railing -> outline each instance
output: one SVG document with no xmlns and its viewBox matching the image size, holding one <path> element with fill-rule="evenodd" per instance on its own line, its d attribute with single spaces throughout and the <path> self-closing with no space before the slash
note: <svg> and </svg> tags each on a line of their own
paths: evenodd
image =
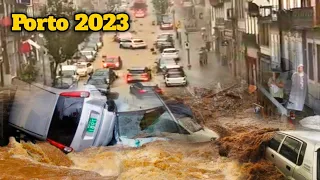
<svg viewBox="0 0 320 180">
<path fill-rule="evenodd" d="M 296 28 L 312 28 L 314 24 L 313 18 L 314 16 L 314 12 L 313 7 L 304 7 L 302 8 L 296 8 L 292 9 L 292 26 Z"/>
</svg>

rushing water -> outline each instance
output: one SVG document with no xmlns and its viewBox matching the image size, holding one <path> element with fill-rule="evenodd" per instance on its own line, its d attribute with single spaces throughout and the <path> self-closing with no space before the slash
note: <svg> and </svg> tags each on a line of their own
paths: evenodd
<svg viewBox="0 0 320 180">
<path fill-rule="evenodd" d="M 31 179 L 33 178 L 46 179 L 135 179 L 139 180 L 150 179 L 158 180 L 165 179 L 223 179 L 227 180 L 238 179 L 243 179 L 238 164 L 226 158 L 219 157 L 214 147 L 210 143 L 202 144 L 189 144 L 174 142 L 166 142 L 164 141 L 151 143 L 137 149 L 120 147 L 108 147 L 90 148 L 80 152 L 72 153 L 66 156 L 57 149 L 46 143 L 40 143 L 35 145 L 30 143 L 18 143 L 11 138 L 9 146 L 0 149 L 0 179 Z"/>
</svg>

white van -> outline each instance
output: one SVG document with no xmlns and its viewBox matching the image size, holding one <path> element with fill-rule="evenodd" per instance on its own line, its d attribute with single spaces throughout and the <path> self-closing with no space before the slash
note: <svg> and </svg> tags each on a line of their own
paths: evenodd
<svg viewBox="0 0 320 180">
<path fill-rule="evenodd" d="M 14 78 L 13 83 L 17 88 L 10 115 L 9 123 L 13 128 L 17 130 L 17 137 L 25 136 L 50 142 L 53 145 L 65 152 L 68 153 L 74 150 L 77 151 L 94 146 L 105 146 L 112 140 L 114 128 L 114 124 L 116 119 L 116 106 L 113 100 L 108 100 L 93 86 L 87 85 L 84 90 L 74 89 L 61 90 L 33 83 L 29 84 Z"/>
<path fill-rule="evenodd" d="M 272 139 L 268 143 L 266 149 L 266 159 L 270 160 L 277 168 L 287 179 L 294 180 L 320 180 L 320 132 L 308 131 L 281 131 L 276 133 Z"/>
</svg>

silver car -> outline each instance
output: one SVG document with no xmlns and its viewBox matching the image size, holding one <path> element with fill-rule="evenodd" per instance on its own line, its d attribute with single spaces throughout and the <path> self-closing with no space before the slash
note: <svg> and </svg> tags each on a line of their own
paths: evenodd
<svg viewBox="0 0 320 180">
<path fill-rule="evenodd" d="M 272 139 L 268 143 L 266 149 L 266 159 L 270 160 L 277 168 L 287 179 L 296 180 L 316 180 L 320 179 L 320 132 L 306 131 L 281 131 L 276 133 Z"/>
<path fill-rule="evenodd" d="M 74 89 L 58 89 L 36 84 L 28 84 L 22 81 L 15 79 L 13 83 L 17 86 L 17 89 L 14 100 L 9 121 L 10 125 L 19 132 L 18 137 L 28 136 L 32 139 L 36 138 L 42 140 L 47 141 L 58 148 L 67 153 L 74 150 L 77 151 L 94 146 L 105 146 L 110 142 L 113 136 L 114 126 L 116 115 L 116 107 L 114 101 L 111 100 L 107 101 L 106 97 L 101 94 L 94 86 L 86 86 L 84 90 Z"/>
</svg>

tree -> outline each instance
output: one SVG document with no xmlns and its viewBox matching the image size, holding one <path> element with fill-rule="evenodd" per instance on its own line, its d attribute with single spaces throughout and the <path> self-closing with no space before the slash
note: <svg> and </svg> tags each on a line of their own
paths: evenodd
<svg viewBox="0 0 320 180">
<path fill-rule="evenodd" d="M 169 4 L 168 0 L 152 0 L 153 6 L 155 8 L 156 12 L 160 14 L 164 14 L 166 13 L 169 6 Z"/>
<path fill-rule="evenodd" d="M 72 3 L 67 0 L 47 0 L 47 5 L 43 12 L 44 16 L 53 15 L 58 18 L 59 17 L 64 17 L 69 19 L 70 24 L 70 30 L 63 32 L 54 32 L 46 31 L 43 33 L 46 41 L 46 48 L 48 49 L 48 53 L 52 56 L 53 61 L 53 65 L 51 69 L 52 73 L 53 85 L 55 85 L 56 81 L 56 74 L 58 66 L 69 59 L 71 59 L 74 54 L 78 49 L 78 45 L 86 38 L 89 33 L 87 32 L 74 32 L 74 28 L 75 24 L 73 21 L 70 21 L 73 17 L 75 10 Z"/>
</svg>

